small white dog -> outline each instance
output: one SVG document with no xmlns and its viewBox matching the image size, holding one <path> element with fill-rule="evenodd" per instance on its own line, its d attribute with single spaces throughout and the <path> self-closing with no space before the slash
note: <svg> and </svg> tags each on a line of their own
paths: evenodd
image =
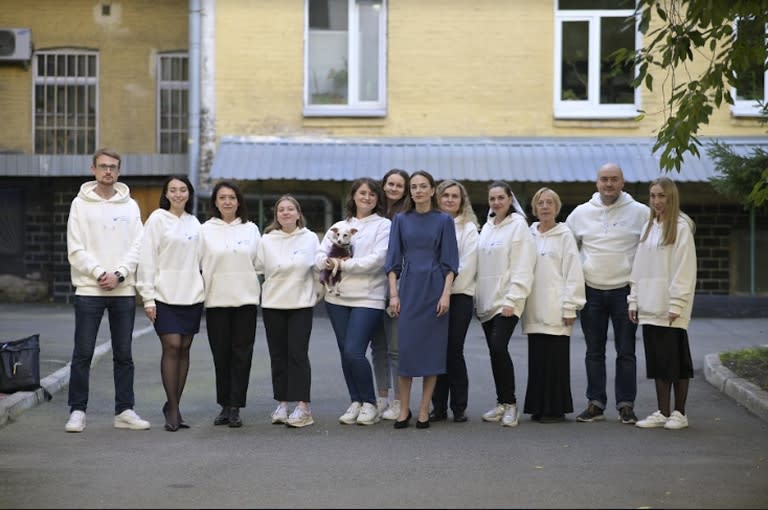
<svg viewBox="0 0 768 510">
<path fill-rule="evenodd" d="M 334 295 L 340 295 L 338 287 L 341 280 L 341 270 L 338 258 L 351 258 L 353 255 L 351 241 L 352 237 L 358 230 L 354 228 L 334 227 L 329 230 L 329 238 L 332 244 L 327 257 L 333 261 L 333 267 L 323 269 L 320 274 L 320 281 L 325 287 L 327 293 Z"/>
</svg>

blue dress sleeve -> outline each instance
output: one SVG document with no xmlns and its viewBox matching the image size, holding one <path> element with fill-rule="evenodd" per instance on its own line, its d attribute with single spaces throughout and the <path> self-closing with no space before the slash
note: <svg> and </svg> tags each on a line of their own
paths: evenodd
<svg viewBox="0 0 768 510">
<path fill-rule="evenodd" d="M 385 275 L 394 272 L 399 279 L 402 268 L 402 258 L 403 250 L 401 234 L 401 229 L 402 213 L 397 213 L 392 221 L 386 259 L 384 267 Z"/>
<path fill-rule="evenodd" d="M 440 264 L 442 271 L 443 277 L 446 277 L 450 272 L 454 272 L 454 277 L 458 275 L 459 257 L 456 229 L 454 221 L 448 214 L 441 213 L 442 220 L 441 227 L 441 243 Z"/>
</svg>

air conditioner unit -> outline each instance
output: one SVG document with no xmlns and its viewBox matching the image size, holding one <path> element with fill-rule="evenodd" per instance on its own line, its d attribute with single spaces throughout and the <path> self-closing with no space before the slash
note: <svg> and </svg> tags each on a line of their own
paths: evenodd
<svg viewBox="0 0 768 510">
<path fill-rule="evenodd" d="M 0 61 L 27 61 L 31 60 L 32 54 L 32 42 L 31 29 L 27 28 L 0 28 Z"/>
</svg>

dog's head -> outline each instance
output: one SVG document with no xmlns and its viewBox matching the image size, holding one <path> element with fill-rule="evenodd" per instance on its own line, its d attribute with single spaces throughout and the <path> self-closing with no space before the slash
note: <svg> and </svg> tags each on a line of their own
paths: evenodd
<svg viewBox="0 0 768 510">
<path fill-rule="evenodd" d="M 357 233 L 357 229 L 353 228 L 343 227 L 331 227 L 329 234 L 329 238 L 334 245 L 347 249 L 351 246 L 351 240 L 353 235 Z"/>
</svg>

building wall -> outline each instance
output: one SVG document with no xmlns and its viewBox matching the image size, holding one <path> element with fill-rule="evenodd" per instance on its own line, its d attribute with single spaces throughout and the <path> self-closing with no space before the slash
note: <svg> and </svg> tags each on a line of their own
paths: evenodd
<svg viewBox="0 0 768 510">
<path fill-rule="evenodd" d="M 31 0 L 14 2 L 6 0 L 4 4 L 14 4 L 12 8 L 0 7 L 0 27 L 31 28 L 35 51 L 68 48 L 99 50 L 98 145 L 115 147 L 122 153 L 156 153 L 156 56 L 158 52 L 188 49 L 188 2 L 184 0 L 139 0 L 98 2 L 81 0 Z M 32 134 L 33 96 L 33 69 L 6 63 L 0 67 L 0 109 L 4 118 L 0 128 L 0 150 L 32 153 L 34 145 Z M 110 7 L 110 15 L 102 15 L 102 4 Z"/>
</svg>

